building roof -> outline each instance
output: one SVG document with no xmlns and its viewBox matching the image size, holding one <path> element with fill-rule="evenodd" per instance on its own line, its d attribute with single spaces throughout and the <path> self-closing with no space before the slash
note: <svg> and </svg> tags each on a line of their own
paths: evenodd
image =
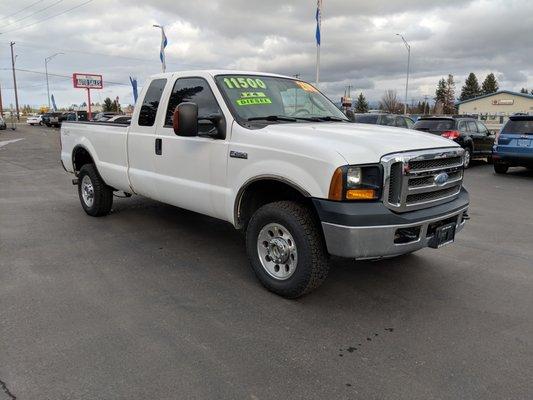
<svg viewBox="0 0 533 400">
<path fill-rule="evenodd" d="M 515 92 L 507 90 L 501 90 L 496 92 L 480 96 L 466 100 L 457 102 L 456 105 L 458 105 L 466 103 L 484 98 L 504 93 L 505 94 L 513 95 L 522 97 L 527 98 L 533 100 L 533 95 L 517 92 Z"/>
</svg>

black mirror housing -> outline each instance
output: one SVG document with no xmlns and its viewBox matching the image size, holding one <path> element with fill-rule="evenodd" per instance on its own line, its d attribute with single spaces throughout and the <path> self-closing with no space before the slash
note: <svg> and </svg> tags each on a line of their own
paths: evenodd
<svg viewBox="0 0 533 400">
<path fill-rule="evenodd" d="M 175 110 L 173 116 L 173 127 L 175 134 L 179 136 L 190 137 L 198 136 L 198 104 L 190 102 L 186 102 L 178 105 Z"/>
</svg>

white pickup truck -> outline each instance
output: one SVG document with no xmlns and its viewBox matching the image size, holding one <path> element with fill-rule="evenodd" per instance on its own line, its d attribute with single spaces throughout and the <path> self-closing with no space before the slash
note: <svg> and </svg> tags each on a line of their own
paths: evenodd
<svg viewBox="0 0 533 400">
<path fill-rule="evenodd" d="M 451 140 L 407 129 L 351 123 L 335 105 L 312 85 L 294 78 L 266 73 L 226 71 L 190 71 L 155 75 L 146 82 L 129 125 L 101 122 L 64 122 L 61 129 L 61 157 L 64 168 L 74 174 L 82 207 L 90 216 L 102 216 L 111 212 L 114 191 L 145 196 L 169 204 L 227 221 L 245 232 L 247 253 L 252 267 L 262 284 L 275 293 L 290 298 L 298 297 L 319 286 L 327 276 L 330 255 L 360 259 L 376 259 L 401 255 L 427 247 L 437 248 L 452 241 L 467 219 L 468 193 L 463 187 L 463 150 Z"/>
</svg>

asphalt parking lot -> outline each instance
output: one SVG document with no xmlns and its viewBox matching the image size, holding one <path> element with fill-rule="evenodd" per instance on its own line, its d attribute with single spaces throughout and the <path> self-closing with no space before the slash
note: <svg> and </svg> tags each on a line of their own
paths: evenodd
<svg viewBox="0 0 533 400">
<path fill-rule="evenodd" d="M 533 399 L 533 173 L 519 168 L 497 177 L 490 166 L 480 162 L 466 172 L 466 185 L 471 194 L 470 222 L 452 246 L 379 262 L 356 262 L 335 258 L 329 278 L 318 291 L 292 302 L 265 291 L 249 268 L 241 235 L 225 223 L 146 199 L 115 199 L 113 214 L 104 218 L 90 218 L 82 211 L 71 178 L 59 165 L 58 129 L 20 126 L 17 130 L 0 132 L 0 400 L 15 399 L 506 399 Z"/>
</svg>

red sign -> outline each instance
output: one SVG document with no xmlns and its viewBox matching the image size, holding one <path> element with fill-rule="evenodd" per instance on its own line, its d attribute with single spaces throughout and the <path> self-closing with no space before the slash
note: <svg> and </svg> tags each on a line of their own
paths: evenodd
<svg viewBox="0 0 533 400">
<path fill-rule="evenodd" d="M 94 74 L 73 73 L 73 83 L 75 88 L 98 89 L 103 89 L 103 80 L 102 75 Z"/>
</svg>

